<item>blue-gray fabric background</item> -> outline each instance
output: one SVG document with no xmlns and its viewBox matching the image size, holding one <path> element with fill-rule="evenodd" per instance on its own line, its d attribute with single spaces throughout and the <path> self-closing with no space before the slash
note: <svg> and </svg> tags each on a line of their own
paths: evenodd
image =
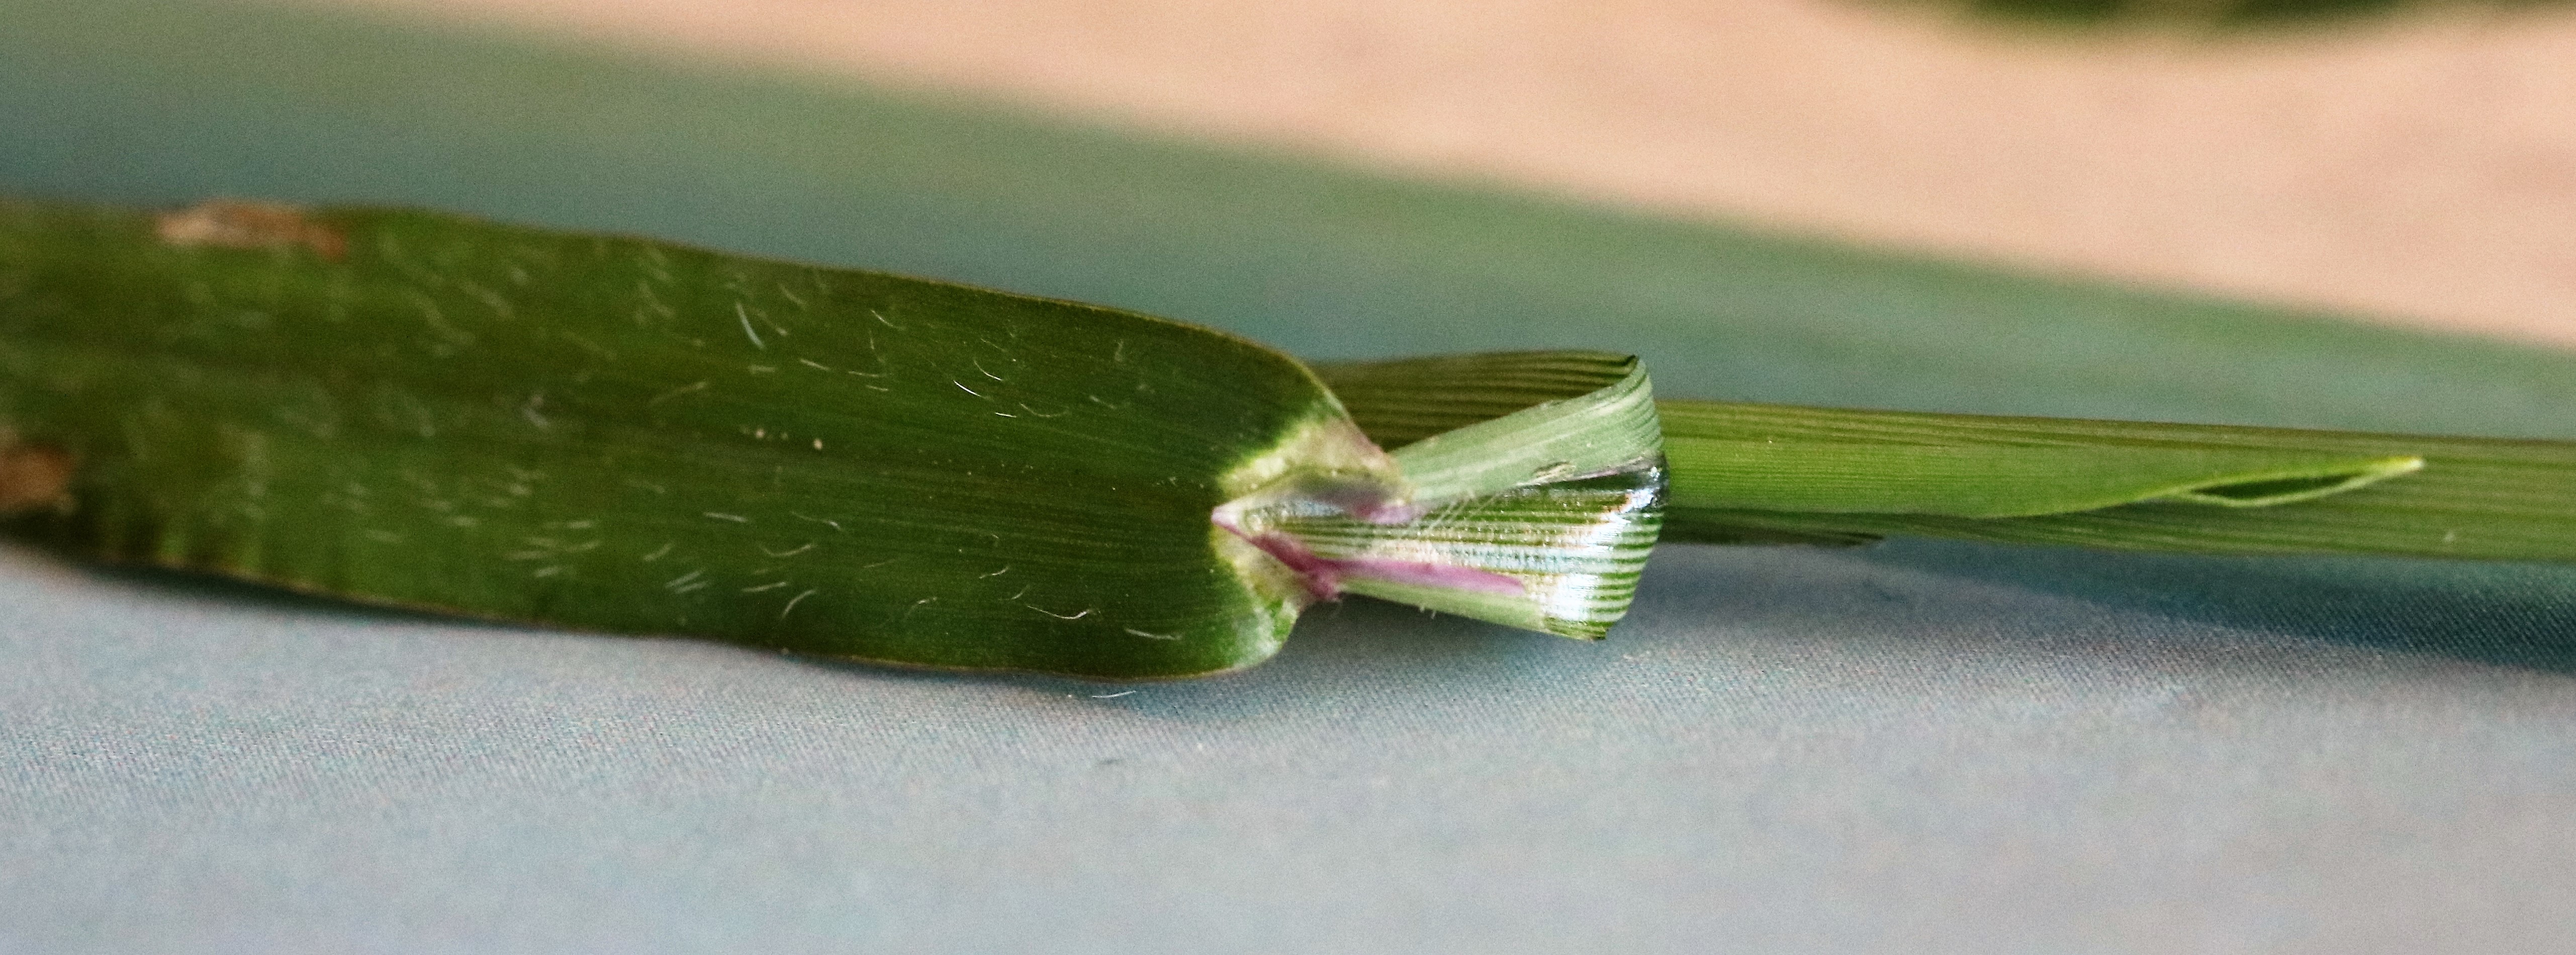
<svg viewBox="0 0 2576 955">
<path fill-rule="evenodd" d="M 2356 559 L 2230 560 L 1902 542 L 1858 551 L 1666 547 L 1634 613 L 1606 644 L 1580 644 L 1359 601 L 1315 611 L 1277 662 L 1227 679 L 1133 686 L 831 666 L 698 642 L 559 634 L 386 613 L 170 575 L 98 570 L 0 547 L 0 951 L 1234 951 L 2473 952 L 2565 949 L 2576 925 L 2576 570 Z M 1064 295 L 1224 326 L 1320 358 L 1559 345 L 1644 354 L 1664 393 L 1828 404 L 2576 437 L 2576 357 L 2416 336 L 2238 305 L 1973 269 L 1089 130 L 987 108 L 265 7 L 171 0 L 0 0 L 0 192 L 143 204 L 225 195 L 426 205 Z"/>
</svg>

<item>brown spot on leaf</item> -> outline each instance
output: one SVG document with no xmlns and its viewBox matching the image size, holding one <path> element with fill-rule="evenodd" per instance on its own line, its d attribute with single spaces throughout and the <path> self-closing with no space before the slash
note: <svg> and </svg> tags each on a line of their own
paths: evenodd
<svg viewBox="0 0 2576 955">
<path fill-rule="evenodd" d="M 0 443 L 0 513 L 69 505 L 72 486 L 72 452 L 49 445 L 34 445 L 30 443 Z"/>
<path fill-rule="evenodd" d="M 338 261 L 346 254 L 346 240 L 338 231 L 307 216 L 302 209 L 288 205 L 216 199 L 188 208 L 162 213 L 156 220 L 156 234 L 163 241 L 173 245 L 249 249 L 302 245 L 326 260 Z"/>
<path fill-rule="evenodd" d="M 68 502 L 68 489 L 75 469 L 73 458 L 67 451 L 55 446 L 29 443 L 0 444 L 0 513 L 18 512 L 62 505 Z"/>
</svg>

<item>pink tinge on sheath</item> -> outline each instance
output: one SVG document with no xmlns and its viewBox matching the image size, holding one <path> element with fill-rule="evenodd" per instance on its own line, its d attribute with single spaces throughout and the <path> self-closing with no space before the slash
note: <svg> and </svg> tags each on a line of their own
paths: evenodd
<svg viewBox="0 0 2576 955">
<path fill-rule="evenodd" d="M 1377 558 L 1328 558 L 1316 554 L 1291 537 L 1274 532 L 1248 536 L 1227 527 L 1295 571 L 1309 592 L 1318 599 L 1338 599 L 1344 580 L 1356 577 L 1453 590 L 1517 596 L 1527 592 L 1523 582 L 1507 575 L 1464 566 Z"/>
</svg>

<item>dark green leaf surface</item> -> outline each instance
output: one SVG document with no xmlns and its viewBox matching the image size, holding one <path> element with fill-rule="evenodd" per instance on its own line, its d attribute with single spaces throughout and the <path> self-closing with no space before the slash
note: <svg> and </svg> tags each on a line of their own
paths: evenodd
<svg viewBox="0 0 2576 955">
<path fill-rule="evenodd" d="M 20 529 L 77 555 L 200 570 L 361 599 L 618 632 L 698 635 L 812 653 L 923 665 L 1157 678 L 1234 669 L 1268 657 L 1308 601 L 1356 592 L 1566 636 L 1598 637 L 1625 614 L 1659 526 L 1661 434 L 1644 369 L 1617 356 L 1512 355 L 1482 360 L 1510 368 L 1588 361 L 1613 373 L 1581 394 L 1485 408 L 1498 413 L 1386 453 L 1368 440 L 1316 377 L 1293 359 L 1226 335 L 1133 314 L 907 278 L 744 259 L 639 240 L 552 233 L 435 214 L 211 203 L 156 216 L 0 202 L 0 511 L 34 511 Z"/>
<path fill-rule="evenodd" d="M 79 554 L 199 569 L 365 599 L 622 632 L 702 634 L 820 654 L 922 664 L 1144 677 L 1236 669 L 1273 653 L 1295 617 L 1292 595 L 1258 592 L 1213 555 L 1209 517 L 1229 471 L 1338 412 L 1323 387 L 1294 360 L 1235 338 L 1128 313 L 881 275 L 743 260 L 645 242 L 515 229 L 413 212 L 321 212 L 318 239 L 240 248 L 163 241 L 151 216 L 0 203 L 0 419 L 23 445 L 63 449 L 78 465 L 67 510 L 26 519 L 23 529 Z"/>
</svg>

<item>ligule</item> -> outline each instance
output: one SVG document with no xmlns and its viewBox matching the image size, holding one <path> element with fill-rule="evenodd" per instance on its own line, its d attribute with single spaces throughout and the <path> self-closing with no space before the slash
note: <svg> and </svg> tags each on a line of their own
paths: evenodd
<svg viewBox="0 0 2576 955">
<path fill-rule="evenodd" d="M 1662 469 L 1650 461 L 1594 477 L 1527 485 L 1445 504 L 1401 525 L 1374 524 L 1341 514 L 1312 510 L 1282 515 L 1274 525 L 1280 533 L 1301 543 L 1342 590 L 1520 628 L 1584 639 L 1599 639 L 1626 613 L 1661 526 Z"/>
<path fill-rule="evenodd" d="M 1378 497 L 1351 494 L 1347 482 L 1300 478 L 1231 501 L 1216 513 L 1216 523 L 1296 572 L 1319 599 L 1353 592 L 1502 624 L 1577 638 L 1597 639 L 1624 615 L 1660 529 L 1663 482 L 1660 427 L 1647 375 L 1634 357 L 1577 352 L 1510 353 L 1322 367 L 1318 370 L 1373 440 L 1390 446 L 1403 483 L 1377 489 Z"/>
</svg>

